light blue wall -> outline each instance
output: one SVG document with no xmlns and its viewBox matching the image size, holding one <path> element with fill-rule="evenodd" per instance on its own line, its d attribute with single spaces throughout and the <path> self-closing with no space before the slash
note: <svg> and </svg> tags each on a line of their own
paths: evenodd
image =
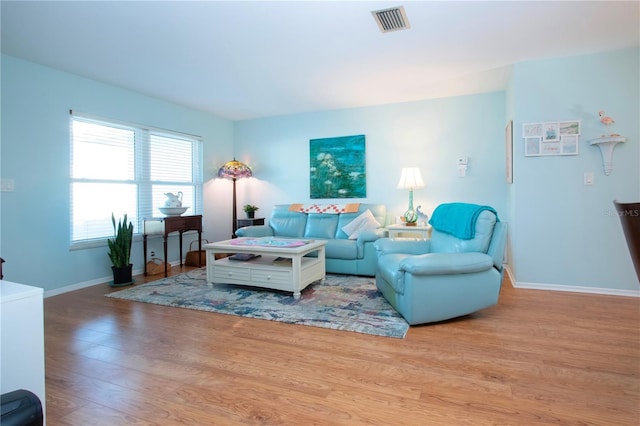
<svg viewBox="0 0 640 426">
<path fill-rule="evenodd" d="M 505 211 L 505 172 L 504 129 L 505 123 L 504 92 L 456 97 L 362 108 L 347 109 L 235 122 L 235 148 L 237 154 L 250 160 L 256 178 L 239 182 L 239 203 L 257 204 L 263 209 L 260 213 L 268 216 L 272 206 L 279 203 L 309 202 L 309 139 L 361 134 L 366 136 L 367 198 L 350 200 L 385 204 L 390 212 L 388 222 L 406 210 L 408 203 L 408 191 L 396 189 L 402 167 L 416 166 L 421 168 L 426 187 L 415 191 L 414 202 L 430 215 L 434 208 L 442 202 L 463 201 L 493 205 L 503 215 Z M 469 157 L 467 177 L 459 177 L 456 160 L 460 156 Z M 313 200 L 313 202 L 345 202 L 345 200 Z"/>
<path fill-rule="evenodd" d="M 439 203 L 460 200 L 493 205 L 510 227 L 509 262 L 518 285 L 637 292 L 638 286 L 612 200 L 640 200 L 638 48 L 602 54 L 516 64 L 507 93 L 495 93 L 232 122 L 143 95 L 9 57 L 2 56 L 2 84 L 1 177 L 15 179 L 16 191 L 0 193 L 0 253 L 6 260 L 6 279 L 43 287 L 48 290 L 81 283 L 107 281 L 110 276 L 106 247 L 69 252 L 68 109 L 200 135 L 204 137 L 205 190 L 205 238 L 216 241 L 231 236 L 231 182 L 214 178 L 219 166 L 234 157 L 253 166 L 256 178 L 238 180 L 238 205 L 249 203 L 260 205 L 259 216 L 267 216 L 275 203 L 309 202 L 309 139 L 365 133 L 367 154 L 367 198 L 363 201 L 387 204 L 390 221 L 406 209 L 408 194 L 395 188 L 402 167 L 419 166 L 428 186 L 415 192 L 415 200 L 429 215 Z M 582 119 L 583 127 L 579 156 L 568 157 L 525 158 L 522 154 L 521 128 L 522 122 Z M 603 176 L 600 152 L 585 141 L 602 133 L 596 115 L 601 108 L 617 119 L 615 130 L 629 138 L 627 143 L 616 148 L 612 176 Z M 508 119 L 514 119 L 514 185 L 505 184 L 504 128 Z M 455 159 L 460 156 L 469 156 L 468 177 L 459 177 Z M 133 259 L 135 269 L 142 270 L 142 244 L 135 243 Z M 591 188 L 581 185 L 584 171 L 594 171 L 596 182 Z M 169 259 L 177 260 L 175 242 Z M 160 240 L 151 242 L 159 250 Z"/>
<path fill-rule="evenodd" d="M 620 223 L 612 203 L 614 199 L 627 202 L 640 200 L 639 68 L 639 49 L 628 49 L 608 53 L 515 64 L 513 78 L 507 98 L 513 100 L 515 142 L 513 195 L 509 200 L 514 219 L 510 230 L 513 256 L 511 268 L 519 285 L 524 287 L 567 286 L 638 291 L 638 283 L 625 242 Z M 557 120 L 582 120 L 579 155 L 560 157 L 524 157 L 521 131 L 523 122 L 539 122 Z M 599 121 L 598 110 L 604 110 L 616 120 L 613 130 L 627 137 L 628 141 L 615 147 L 611 176 L 604 175 L 600 150 L 587 142 L 607 131 Z M 583 186 L 584 172 L 593 172 L 596 178 L 593 186 Z"/>
<path fill-rule="evenodd" d="M 90 249 L 69 251 L 69 201 L 69 109 L 104 117 L 199 135 L 203 137 L 205 170 L 209 171 L 214 165 L 227 160 L 233 153 L 233 123 L 213 116 L 122 89 L 3 55 L 1 82 L 2 101 L 1 158 L 1 177 L 15 180 L 15 192 L 1 192 L 0 254 L 7 262 L 4 269 L 5 279 L 41 287 L 48 290 L 89 281 L 107 281 L 111 275 L 106 246 Z M 215 217 L 228 207 L 218 205 L 208 197 L 205 201 L 205 217 Z M 132 258 L 134 270 L 141 271 L 143 267 L 141 242 L 136 242 L 133 248 Z M 217 227 L 212 223 L 204 221 L 205 236 L 215 240 Z M 172 242 L 170 260 L 177 260 L 177 244 Z M 161 239 L 150 242 L 157 251 L 161 249 Z M 210 190 L 211 183 L 207 182 L 204 190 Z"/>
</svg>

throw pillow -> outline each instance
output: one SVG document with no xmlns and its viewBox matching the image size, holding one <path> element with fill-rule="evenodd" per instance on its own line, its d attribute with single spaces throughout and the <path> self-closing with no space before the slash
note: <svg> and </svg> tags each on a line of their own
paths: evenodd
<svg viewBox="0 0 640 426">
<path fill-rule="evenodd" d="M 357 217 L 351 222 L 343 227 L 342 230 L 347 234 L 349 239 L 357 239 L 357 238 L 361 232 L 371 229 L 375 229 L 381 226 L 377 221 L 369 209 L 368 209 Z"/>
</svg>

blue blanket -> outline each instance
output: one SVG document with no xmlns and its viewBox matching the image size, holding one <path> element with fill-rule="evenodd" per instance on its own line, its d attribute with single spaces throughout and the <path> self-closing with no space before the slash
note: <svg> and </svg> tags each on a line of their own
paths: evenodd
<svg viewBox="0 0 640 426">
<path fill-rule="evenodd" d="M 465 203 L 446 203 L 438 206 L 433 213 L 429 223 L 438 231 L 447 233 L 462 239 L 472 239 L 475 235 L 475 225 L 478 217 L 481 212 L 487 210 L 493 212 L 496 216 L 497 221 L 497 212 L 491 207 Z"/>
</svg>

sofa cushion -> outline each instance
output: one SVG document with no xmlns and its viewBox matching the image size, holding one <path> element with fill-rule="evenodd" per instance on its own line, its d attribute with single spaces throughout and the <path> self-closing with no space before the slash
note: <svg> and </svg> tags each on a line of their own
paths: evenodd
<svg viewBox="0 0 640 426">
<path fill-rule="evenodd" d="M 277 236 L 298 238 L 303 237 L 306 226 L 307 218 L 307 214 L 302 213 L 288 212 L 290 213 L 277 215 L 273 214 L 270 219 L 269 224 L 273 230 L 273 234 Z"/>
<path fill-rule="evenodd" d="M 374 229 L 382 226 L 375 218 L 369 209 L 365 211 L 348 224 L 342 227 L 342 230 L 347 234 L 349 239 L 357 239 L 358 235 L 362 232 L 367 230 Z"/>
<path fill-rule="evenodd" d="M 357 244 L 355 240 L 341 239 L 329 239 L 325 247 L 325 257 L 333 259 L 340 259 L 353 260 L 358 258 L 358 249 Z"/>
<path fill-rule="evenodd" d="M 339 218 L 338 215 L 330 214 L 309 213 L 306 223 L 306 227 L 304 233 L 304 238 L 315 238 L 332 239 L 336 233 Z"/>
<path fill-rule="evenodd" d="M 438 253 L 478 252 L 486 253 L 488 249 L 496 219 L 496 215 L 492 212 L 485 210 L 480 213 L 475 225 L 475 234 L 474 238 L 466 240 L 458 238 L 452 235 L 433 229 L 431 239 L 431 252 Z"/>
</svg>

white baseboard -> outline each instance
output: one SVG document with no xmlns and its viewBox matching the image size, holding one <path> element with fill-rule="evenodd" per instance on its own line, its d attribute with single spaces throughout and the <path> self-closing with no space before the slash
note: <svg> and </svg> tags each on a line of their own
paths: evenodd
<svg viewBox="0 0 640 426">
<path fill-rule="evenodd" d="M 112 281 L 113 277 L 112 275 L 105 277 L 83 282 L 70 285 L 46 291 L 44 293 L 43 297 L 46 298 L 58 295 L 77 290 L 89 287 L 106 283 Z M 143 269 L 138 270 L 133 270 L 132 272 L 133 276 L 138 275 L 145 273 Z M 175 261 L 170 263 L 172 267 L 175 266 L 179 266 L 181 262 Z"/>
<path fill-rule="evenodd" d="M 101 278 L 70 285 L 50 290 L 44 292 L 44 298 L 55 296 L 69 292 L 89 287 L 96 285 L 103 284 L 113 279 L 113 276 Z"/>
<path fill-rule="evenodd" d="M 578 286 L 572 286 L 553 284 L 538 283 L 518 282 L 514 279 L 512 272 L 508 266 L 504 267 L 514 288 L 521 289 L 528 289 L 554 291 L 572 292 L 634 297 L 640 297 L 640 290 L 626 290 L 605 288 Z M 113 277 L 109 276 L 54 289 L 44 292 L 44 298 L 46 298 L 96 285 L 102 284 L 110 281 Z M 143 270 L 134 270 L 133 275 L 143 274 Z M 172 266 L 176 266 L 180 263 L 176 261 L 171 263 Z"/>
<path fill-rule="evenodd" d="M 514 288 L 521 289 L 528 289 L 554 291 L 571 292 L 585 293 L 607 295 L 631 297 L 640 297 L 640 290 L 627 290 L 606 288 L 579 286 L 573 286 L 554 284 L 540 283 L 518 282 L 514 279 L 513 275 L 510 269 L 506 266 L 507 273 Z"/>
</svg>

